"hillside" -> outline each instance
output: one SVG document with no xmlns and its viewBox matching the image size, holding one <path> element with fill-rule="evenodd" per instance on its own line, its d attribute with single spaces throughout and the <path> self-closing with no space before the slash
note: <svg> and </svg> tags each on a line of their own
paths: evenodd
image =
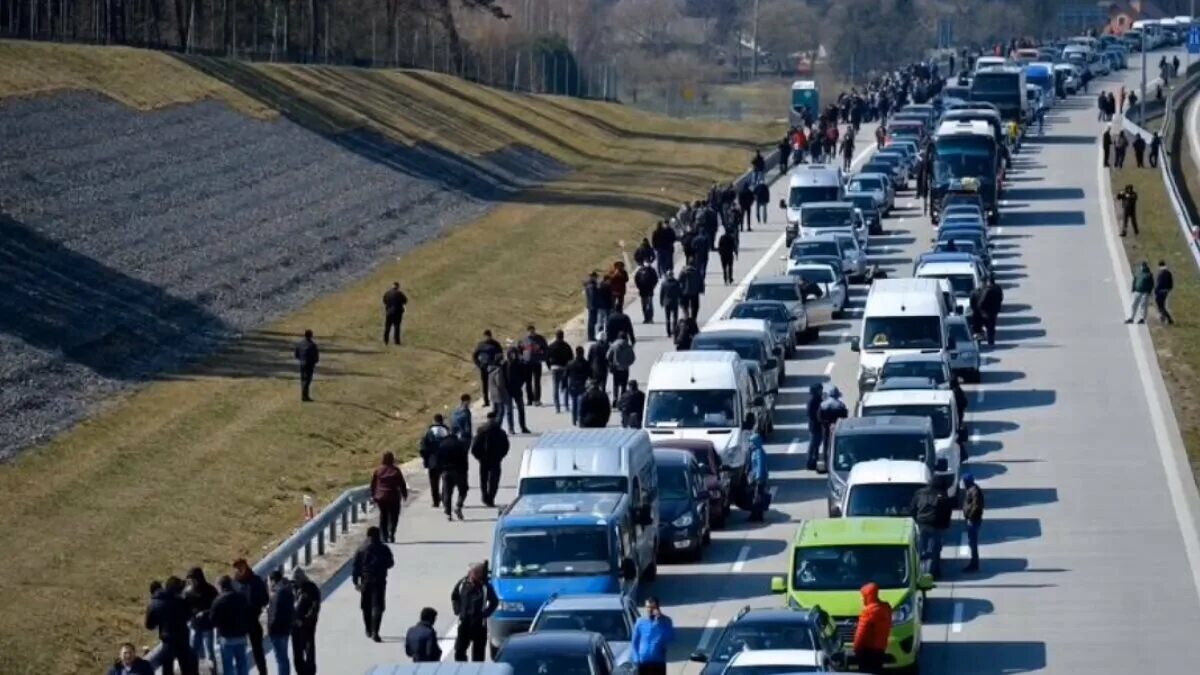
<svg viewBox="0 0 1200 675">
<path fill-rule="evenodd" d="M 96 672 L 120 640 L 151 641 L 139 627 L 146 583 L 200 563 L 215 574 L 237 555 L 255 556 L 295 525 L 302 493 L 324 498 L 360 481 L 383 449 L 411 455 L 427 416 L 478 385 L 465 358 L 484 327 L 503 339 L 533 320 L 548 331 L 579 311 L 578 284 L 589 269 L 608 263 L 674 206 L 744 169 L 755 143 L 767 144 L 779 130 L 763 126 L 683 123 L 604 103 L 511 94 L 428 73 L 244 64 L 130 50 L 0 42 L 0 125 L 19 139 L 0 164 L 0 237 L 21 244 L 0 253 L 0 333 L 2 362 L 26 364 L 0 409 L 51 412 L 24 432 L 28 441 L 60 430 L 64 414 L 88 419 L 0 467 L 0 539 L 10 543 L 0 565 L 0 673 Z M 303 328 L 314 328 L 324 351 L 313 405 L 300 408 L 289 345 Z M 399 278 L 412 300 L 402 349 L 380 345 L 380 293 Z"/>
</svg>

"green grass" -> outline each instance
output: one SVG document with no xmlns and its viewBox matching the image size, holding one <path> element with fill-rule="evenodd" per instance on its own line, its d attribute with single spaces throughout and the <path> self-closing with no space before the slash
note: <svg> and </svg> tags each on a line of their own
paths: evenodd
<svg viewBox="0 0 1200 675">
<path fill-rule="evenodd" d="M 567 178 L 536 189 L 370 273 L 364 280 L 314 302 L 239 342 L 194 371 L 166 378 L 120 398 L 87 421 L 0 468 L 0 540 L 7 544 L 0 562 L 0 674 L 98 673 L 121 641 L 154 642 L 141 626 L 147 583 L 199 564 L 217 574 L 236 556 L 259 557 L 301 523 L 301 495 L 315 494 L 321 504 L 348 486 L 365 482 L 371 468 L 385 449 L 410 458 L 426 420 L 478 384 L 466 358 L 483 328 L 492 328 L 500 339 L 518 335 L 529 320 L 549 332 L 579 312 L 579 285 L 587 271 L 619 257 L 621 241 L 634 241 L 680 202 L 702 193 L 712 182 L 745 171 L 751 147 L 770 143 L 783 129 L 766 124 L 692 123 L 660 118 L 614 104 L 510 94 L 427 73 L 291 66 L 250 65 L 132 50 L 0 43 L 0 95 L 30 95 L 61 89 L 91 89 L 144 110 L 215 97 L 258 117 L 281 113 L 317 131 L 334 134 L 357 128 L 372 129 L 401 144 L 432 143 L 470 158 L 519 143 L 536 149 L 574 168 Z M 394 278 L 402 281 L 412 302 L 405 321 L 405 347 L 386 349 L 379 344 L 379 296 Z M 289 349 L 304 328 L 313 328 L 324 350 L 311 405 L 300 406 Z"/>
</svg>

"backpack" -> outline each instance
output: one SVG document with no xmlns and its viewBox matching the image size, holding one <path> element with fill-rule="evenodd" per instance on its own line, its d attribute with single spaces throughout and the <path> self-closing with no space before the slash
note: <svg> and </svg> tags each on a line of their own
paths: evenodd
<svg viewBox="0 0 1200 675">
<path fill-rule="evenodd" d="M 623 341 L 616 343 L 616 349 L 614 350 L 613 367 L 619 370 L 628 370 L 636 360 L 636 354 L 634 349 L 630 343 Z"/>
</svg>

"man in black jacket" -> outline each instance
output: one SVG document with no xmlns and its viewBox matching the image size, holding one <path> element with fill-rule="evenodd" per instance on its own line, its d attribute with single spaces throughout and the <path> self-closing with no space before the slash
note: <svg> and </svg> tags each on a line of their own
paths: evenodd
<svg viewBox="0 0 1200 675">
<path fill-rule="evenodd" d="M 760 182 L 755 185 L 754 189 L 756 205 L 756 219 L 759 224 L 765 223 L 767 219 L 767 213 L 770 196 L 770 190 L 765 182 Z M 751 227 L 747 226 L 747 231 L 750 231 Z"/>
<path fill-rule="evenodd" d="M 468 476 L 469 465 L 467 444 L 456 435 L 452 434 L 440 440 L 436 451 L 435 460 L 441 471 L 441 500 L 443 509 L 448 521 L 452 521 L 451 504 L 454 491 L 458 490 L 458 496 L 454 504 L 454 514 L 462 521 L 464 517 L 462 511 L 468 489 Z M 489 412 L 488 417 L 494 421 L 495 413 Z"/>
<path fill-rule="evenodd" d="M 673 272 L 667 271 L 660 286 L 659 293 L 659 301 L 664 311 L 664 322 L 666 326 L 666 335 L 673 338 L 674 328 L 679 319 L 679 311 L 682 295 L 680 282 L 673 277 Z"/>
<path fill-rule="evenodd" d="M 197 660 L 206 658 L 216 665 L 220 659 L 215 650 L 210 613 L 212 603 L 218 595 L 217 589 L 207 581 L 201 568 L 193 567 L 185 576 L 185 587 L 183 598 L 188 607 L 191 618 L 192 635 L 191 648 Z"/>
<path fill-rule="evenodd" d="M 1003 291 L 993 277 L 989 276 L 978 304 L 989 347 L 994 345 L 997 321 L 1003 304 Z"/>
<path fill-rule="evenodd" d="M 311 402 L 310 390 L 316 366 L 319 362 L 319 349 L 313 338 L 313 330 L 305 330 L 303 339 L 295 346 L 294 355 L 299 362 L 301 386 L 302 402 Z"/>
<path fill-rule="evenodd" d="M 611 413 L 611 403 L 607 394 L 599 385 L 597 380 L 593 379 L 588 382 L 587 389 L 580 398 L 579 405 L 579 427 L 584 428 L 602 428 L 607 426 Z"/>
<path fill-rule="evenodd" d="M 651 265 L 645 264 L 638 268 L 634 276 L 634 283 L 638 291 L 643 315 L 643 323 L 648 324 L 653 322 L 654 310 L 654 292 L 659 282 L 659 275 Z"/>
<path fill-rule="evenodd" d="M 442 653 L 434 625 L 437 619 L 437 611 L 430 607 L 426 607 L 421 610 L 418 623 L 408 629 L 406 634 L 405 645 L 406 654 L 416 663 L 427 662 L 435 663 L 441 661 Z"/>
<path fill-rule="evenodd" d="M 263 611 L 269 603 L 269 593 L 266 583 L 253 570 L 245 559 L 238 559 L 233 563 L 236 589 L 246 597 L 248 609 L 247 634 L 256 669 L 260 672 L 266 672 L 266 660 L 263 645 L 264 635 L 260 621 Z"/>
<path fill-rule="evenodd" d="M 637 380 L 633 380 L 628 383 L 628 388 L 621 397 L 618 403 L 618 407 L 621 413 L 622 427 L 638 429 L 642 426 L 641 422 L 646 398 L 644 392 L 640 391 Z"/>
<path fill-rule="evenodd" d="M 377 643 L 382 641 L 379 634 L 383 614 L 385 610 L 386 585 L 388 572 L 394 565 L 394 559 L 389 547 L 381 541 L 381 530 L 373 526 L 367 529 L 367 541 L 355 554 L 352 570 L 352 580 L 355 587 L 360 593 L 360 607 L 367 636 Z"/>
<path fill-rule="evenodd" d="M 471 453 L 479 463 L 480 488 L 484 505 L 491 507 L 495 507 L 495 498 L 499 485 L 502 463 L 510 448 L 509 439 L 493 413 L 489 412 L 485 424 L 480 427 L 472 442 Z"/>
<path fill-rule="evenodd" d="M 624 333 L 628 339 L 631 345 L 636 345 L 636 337 L 633 331 L 633 325 L 631 319 L 619 308 L 615 308 L 608 316 L 605 328 L 605 337 L 608 342 L 614 342 L 618 336 Z"/>
<path fill-rule="evenodd" d="M 279 673 L 289 673 L 291 669 L 289 649 L 289 643 L 295 619 L 295 596 L 291 585 L 284 577 L 281 569 L 275 569 L 269 575 L 270 598 L 267 611 L 267 636 L 271 644 Z"/>
<path fill-rule="evenodd" d="M 740 229 L 750 230 L 753 216 L 753 208 L 755 201 L 755 193 L 749 181 L 743 181 L 738 193 L 737 200 L 742 216 L 742 222 L 738 224 Z"/>
<path fill-rule="evenodd" d="M 1160 316 L 1160 320 L 1169 324 L 1175 324 L 1173 317 L 1167 308 L 1167 300 L 1170 293 L 1173 289 L 1173 275 L 1164 260 L 1158 261 L 1158 269 L 1154 285 L 1154 293 L 1157 310 Z"/>
<path fill-rule="evenodd" d="M 477 563 L 471 565 L 467 575 L 456 584 L 451 593 L 451 599 L 453 610 L 459 621 L 454 647 L 455 658 L 456 662 L 465 662 L 467 658 L 467 648 L 471 649 L 471 661 L 482 662 L 485 656 L 485 647 L 488 641 L 486 622 L 498 606 L 499 601 L 494 589 L 487 579 L 484 564 Z"/>
<path fill-rule="evenodd" d="M 546 364 L 550 370 L 552 382 L 552 393 L 556 414 L 561 413 L 564 405 L 569 408 L 569 400 L 566 396 L 567 376 L 566 368 L 573 356 L 573 351 L 570 344 L 565 341 L 563 330 L 559 329 L 555 331 L 555 338 L 547 345 Z"/>
<path fill-rule="evenodd" d="M 953 509 L 950 499 L 942 488 L 933 483 L 922 487 L 915 492 L 911 504 L 912 516 L 918 528 L 919 536 L 919 548 L 923 571 L 937 578 L 941 576 L 941 555 L 944 533 L 949 527 Z"/>
<path fill-rule="evenodd" d="M 813 383 L 810 387 L 810 397 L 806 404 L 808 427 L 810 435 L 806 468 L 811 471 L 817 470 L 823 446 L 823 426 L 821 422 L 820 412 L 823 399 L 823 386 L 819 383 Z"/>
<path fill-rule="evenodd" d="M 247 654 L 250 614 L 250 605 L 246 595 L 236 589 L 233 579 L 226 574 L 218 579 L 219 594 L 213 602 L 210 612 L 213 627 L 216 632 L 222 664 L 221 673 L 225 675 L 247 675 L 251 668 Z"/>
<path fill-rule="evenodd" d="M 523 360 L 517 348 L 510 347 L 501 366 L 502 374 L 506 396 L 503 407 L 510 434 L 515 434 L 514 419 L 514 410 L 521 433 L 527 434 L 531 433 L 526 424 L 525 401 L 523 397 L 523 388 L 531 376 L 529 367 Z"/>
<path fill-rule="evenodd" d="M 321 605 L 321 592 L 315 583 L 311 581 L 302 569 L 298 567 L 293 571 L 292 582 L 296 597 L 293 626 L 291 631 L 294 663 L 297 675 L 316 675 L 315 644 L 315 637 Z"/>
<path fill-rule="evenodd" d="M 492 403 L 489 398 L 488 375 L 489 367 L 494 363 L 499 363 L 503 356 L 503 351 L 499 342 L 495 340 L 490 330 L 484 330 L 482 339 L 473 350 L 472 359 L 480 374 L 481 386 L 483 393 L 484 405 L 490 407 Z"/>
<path fill-rule="evenodd" d="M 163 647 L 159 661 L 165 673 L 174 673 L 174 663 L 178 661 L 182 675 L 197 675 L 198 669 L 197 659 L 189 644 L 189 632 L 188 623 L 190 616 L 188 607 L 183 598 L 184 584 L 182 580 L 176 577 L 170 577 L 151 599 L 145 614 L 145 629 L 156 630 Z"/>
<path fill-rule="evenodd" d="M 397 345 L 401 345 L 401 325 L 408 297 L 401 291 L 399 282 L 394 282 L 393 287 L 383 294 L 383 304 L 385 308 L 385 318 L 384 341 L 385 345 L 389 343 L 389 335 L 393 341 Z"/>
</svg>

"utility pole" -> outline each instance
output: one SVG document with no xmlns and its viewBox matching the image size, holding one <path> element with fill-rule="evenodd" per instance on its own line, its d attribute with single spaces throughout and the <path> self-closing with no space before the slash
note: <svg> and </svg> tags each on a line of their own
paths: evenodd
<svg viewBox="0 0 1200 675">
<path fill-rule="evenodd" d="M 1147 91 L 1147 77 L 1146 73 L 1147 65 L 1147 53 L 1146 55 L 1147 45 L 1146 40 L 1147 30 L 1141 31 L 1141 59 L 1142 63 L 1141 82 L 1141 93 L 1139 103 L 1139 125 L 1145 124 L 1145 110 Z"/>
<path fill-rule="evenodd" d="M 760 0 L 754 0 L 753 11 L 752 40 L 752 78 L 757 78 L 758 74 L 759 58 L 758 27 L 759 29 L 759 14 Z"/>
</svg>

